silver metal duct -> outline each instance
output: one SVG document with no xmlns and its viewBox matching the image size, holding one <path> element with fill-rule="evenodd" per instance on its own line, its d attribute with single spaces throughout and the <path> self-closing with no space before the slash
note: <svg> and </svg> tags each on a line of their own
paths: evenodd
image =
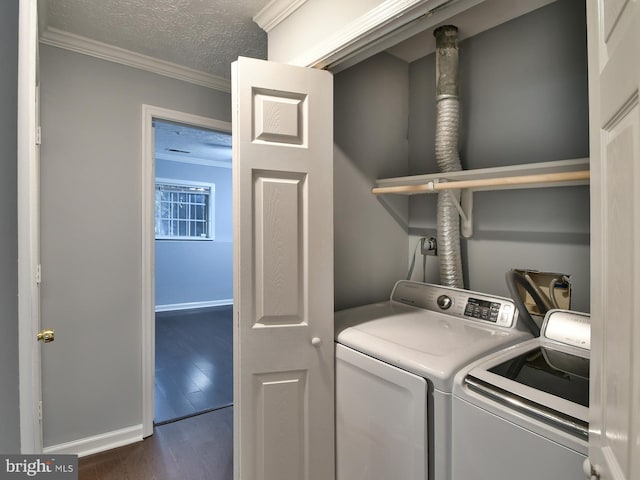
<svg viewBox="0 0 640 480">
<path fill-rule="evenodd" d="M 459 112 L 458 83 L 458 29 L 454 26 L 442 26 L 433 31 L 436 38 L 436 94 L 437 110 L 435 144 L 435 156 L 441 172 L 462 171 L 458 150 Z M 438 253 L 440 260 L 440 281 L 442 285 L 464 289 L 460 244 L 460 217 L 454 203 L 460 200 L 460 190 L 447 190 L 438 194 L 437 217 L 437 229 Z"/>
</svg>

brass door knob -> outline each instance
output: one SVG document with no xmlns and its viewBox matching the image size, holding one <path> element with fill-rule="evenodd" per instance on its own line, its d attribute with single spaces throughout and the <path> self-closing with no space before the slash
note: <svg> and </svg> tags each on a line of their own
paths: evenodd
<svg viewBox="0 0 640 480">
<path fill-rule="evenodd" d="M 38 341 L 42 341 L 44 343 L 49 343 L 54 341 L 55 339 L 55 330 L 51 329 L 45 329 L 43 330 L 37 334 L 37 339 Z"/>
</svg>

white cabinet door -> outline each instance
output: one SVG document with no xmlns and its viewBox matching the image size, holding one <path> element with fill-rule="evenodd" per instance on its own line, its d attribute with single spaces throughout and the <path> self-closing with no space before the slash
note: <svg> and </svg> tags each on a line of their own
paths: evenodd
<svg viewBox="0 0 640 480">
<path fill-rule="evenodd" d="M 640 189 L 640 110 L 638 93 L 640 88 L 640 7 L 636 0 L 587 0 L 590 82 L 592 188 L 592 335 L 590 443 L 589 456 L 595 475 L 603 479 L 640 479 Z"/>
<path fill-rule="evenodd" d="M 328 72 L 239 57 L 232 70 L 234 221 L 234 352 L 235 478 L 246 480 L 330 480 L 334 478 L 334 356 L 333 329 L 333 173 L 332 169 L 333 79 Z"/>
</svg>

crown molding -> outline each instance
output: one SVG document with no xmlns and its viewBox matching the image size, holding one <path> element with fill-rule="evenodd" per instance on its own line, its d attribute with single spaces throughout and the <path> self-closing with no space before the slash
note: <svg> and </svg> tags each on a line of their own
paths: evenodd
<svg viewBox="0 0 640 480">
<path fill-rule="evenodd" d="M 499 14 L 490 14 L 486 8 L 481 15 L 474 16 L 473 20 L 464 17 L 465 12 L 481 4 L 487 0 L 385 0 L 376 7 L 348 24 L 313 47 L 287 62 L 293 65 L 326 69 L 337 73 L 375 54 L 386 50 L 390 53 L 408 62 L 415 60 L 405 58 L 400 51 L 394 51 L 394 47 L 415 35 L 420 34 L 459 15 L 458 21 L 464 20 L 467 24 L 464 32 L 458 39 L 463 39 L 530 12 L 551 3 L 556 0 L 529 0 L 525 2 L 514 2 L 510 0 L 495 0 L 491 2 L 493 8 L 498 8 Z M 421 57 L 435 51 L 435 41 L 428 49 L 422 44 Z"/>
<path fill-rule="evenodd" d="M 264 31 L 268 33 L 307 1 L 308 0 L 271 0 L 264 8 L 253 17 L 253 21 L 259 25 Z"/>
<path fill-rule="evenodd" d="M 419 17 L 429 14 L 441 8 L 445 8 L 451 3 L 457 4 L 457 0 L 386 0 L 365 14 L 351 22 L 315 47 L 288 62 L 289 64 L 308 67 L 333 69 L 335 65 L 356 54 L 362 49 L 376 42 Z"/>
<path fill-rule="evenodd" d="M 154 73 L 227 93 L 231 93 L 231 85 L 230 80 L 200 71 L 117 47 L 51 27 L 47 28 L 40 36 L 40 43 L 72 51 Z"/>
</svg>

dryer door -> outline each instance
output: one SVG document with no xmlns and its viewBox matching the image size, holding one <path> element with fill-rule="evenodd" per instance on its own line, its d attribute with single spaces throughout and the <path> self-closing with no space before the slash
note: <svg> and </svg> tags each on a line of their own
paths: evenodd
<svg viewBox="0 0 640 480">
<path fill-rule="evenodd" d="M 336 344 L 336 456 L 337 480 L 386 480 L 393 478 L 408 480 L 425 480 L 427 470 L 427 383 L 425 379 L 360 353 L 342 345 Z"/>
</svg>

